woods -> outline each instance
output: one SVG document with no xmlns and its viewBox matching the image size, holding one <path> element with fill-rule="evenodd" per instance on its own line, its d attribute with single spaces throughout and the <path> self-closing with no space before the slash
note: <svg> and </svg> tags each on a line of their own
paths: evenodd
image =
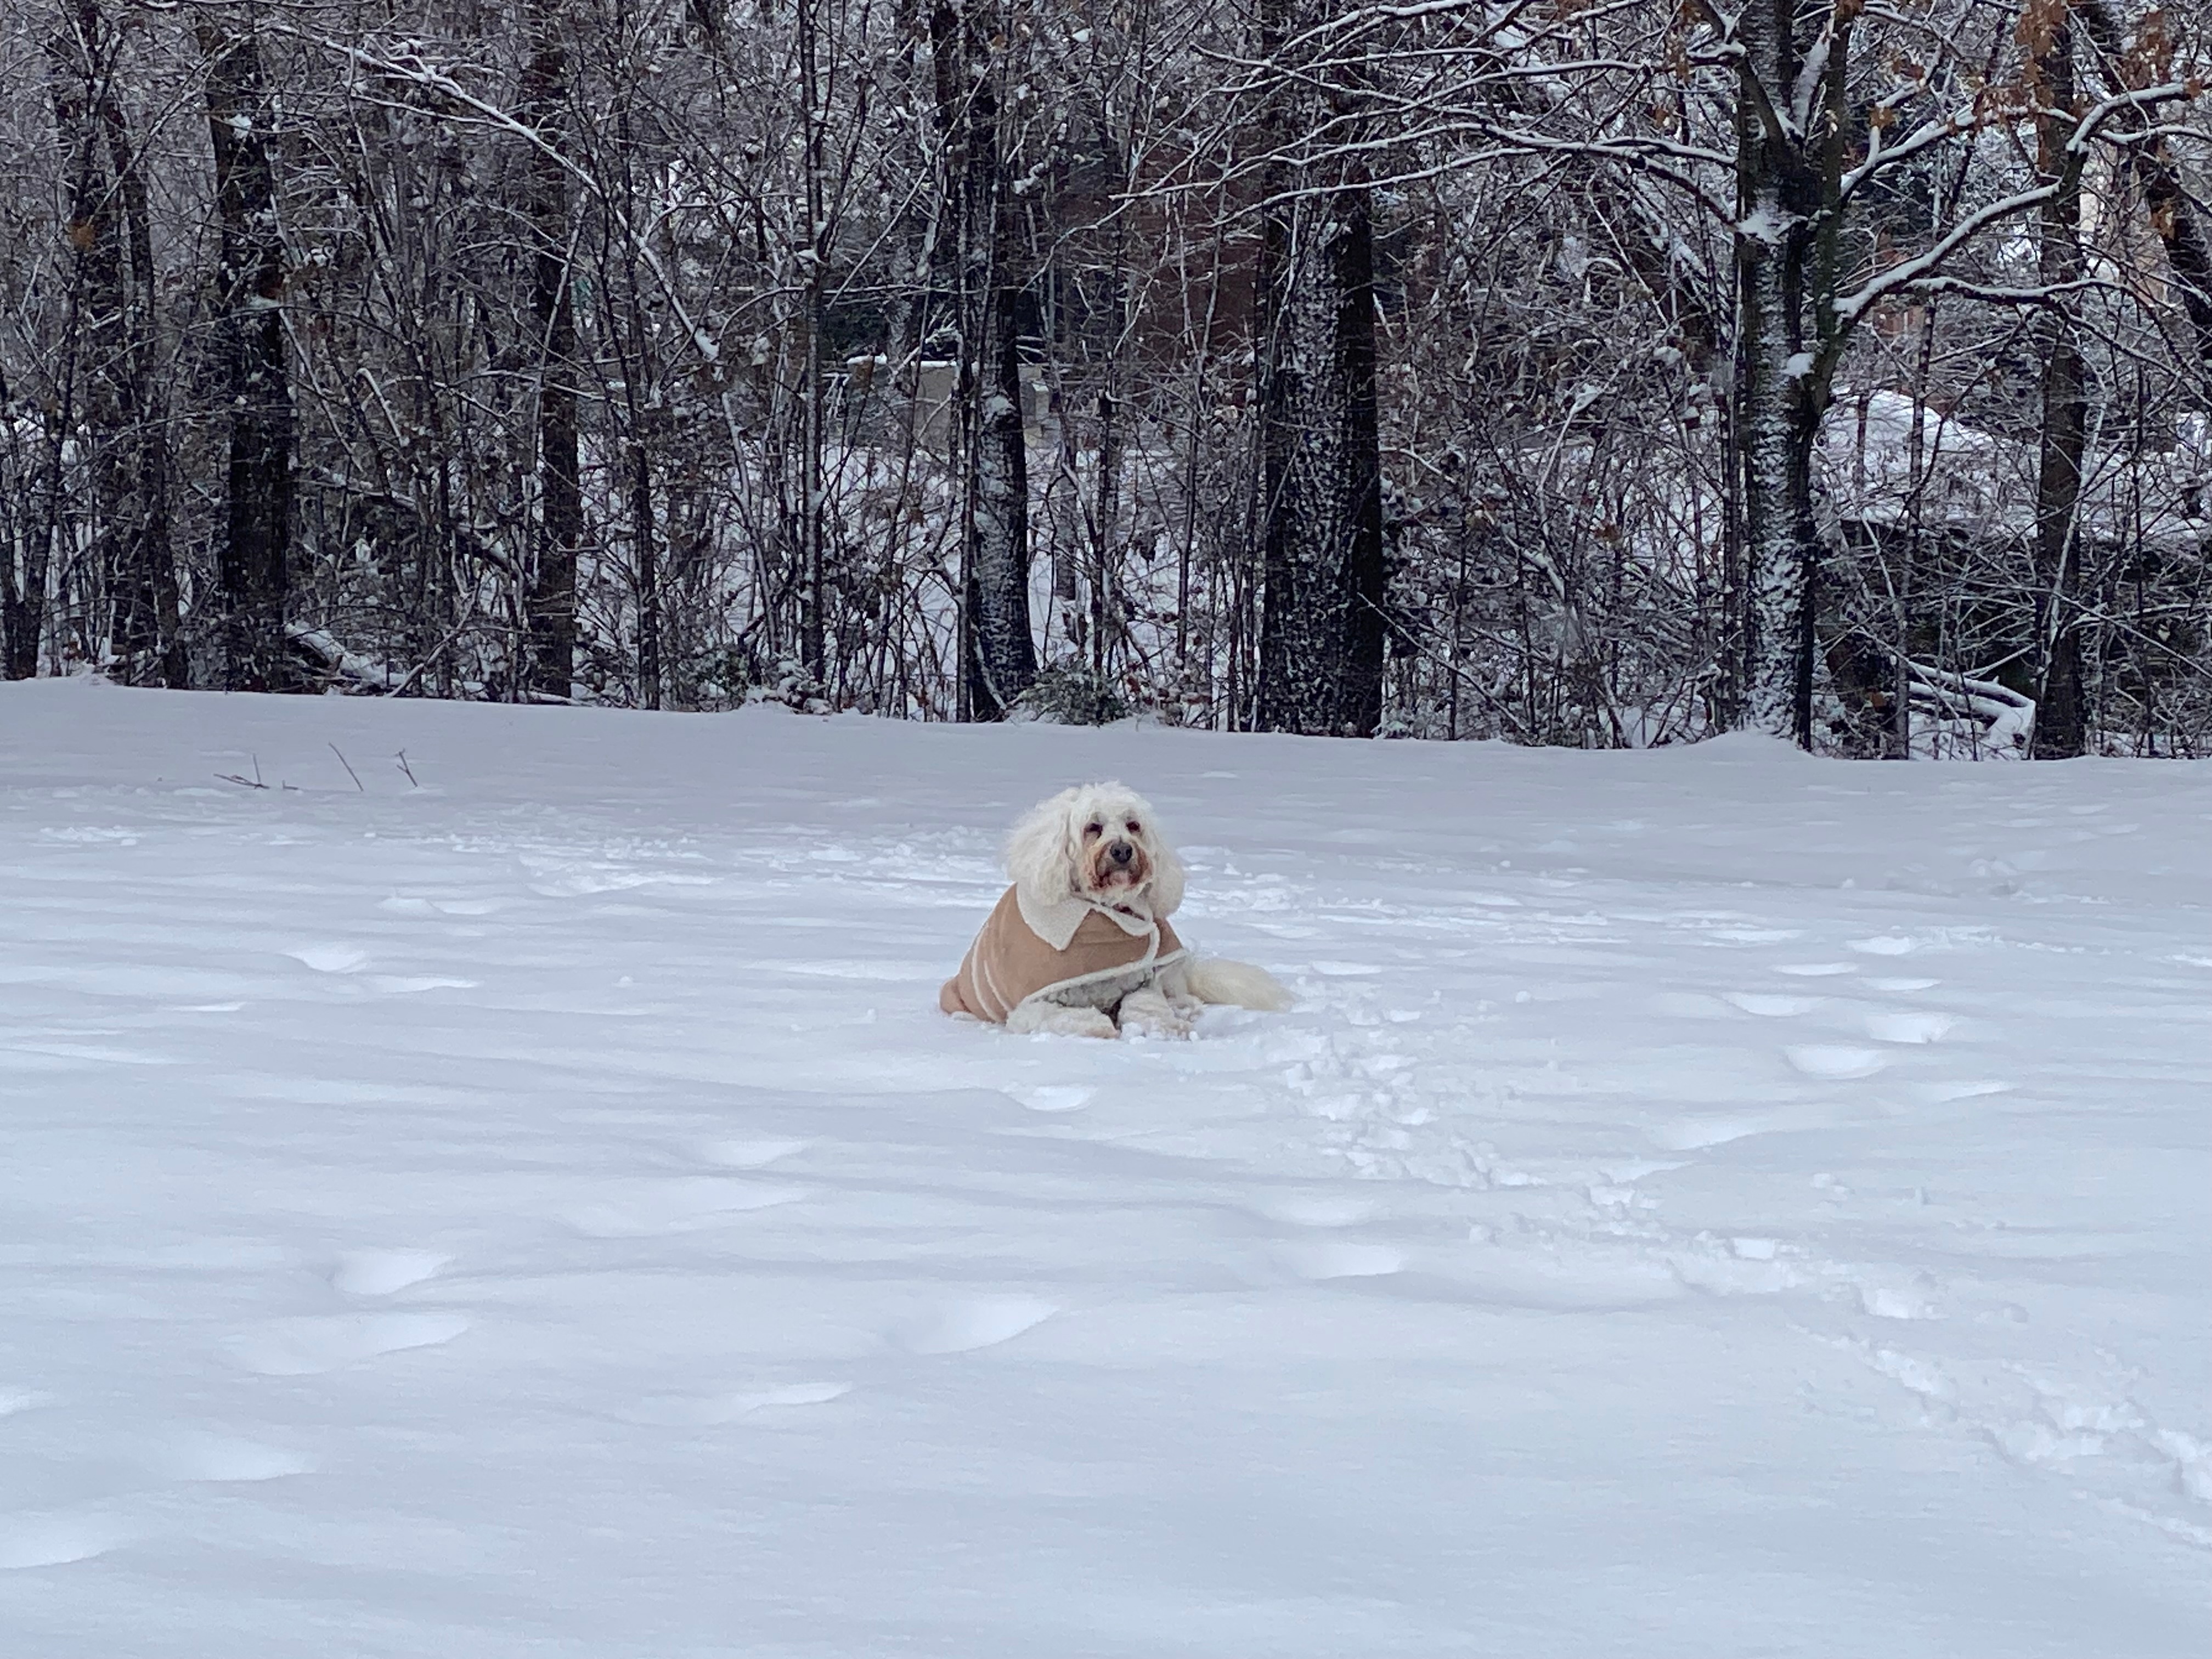
<svg viewBox="0 0 2212 1659">
<path fill-rule="evenodd" d="M 1751 726 L 1842 756 L 2212 752 L 2212 111 L 2205 20 L 2129 0 L 1446 0 L 1405 5 L 1078 0 L 370 0 L 370 3 L 26 0 L 0 33 L 0 153 L 21 186 L 0 209 L 0 664 L 10 678 L 97 670 L 125 683 L 716 709 L 753 699 L 921 719 L 1158 717 L 1229 729 L 1641 746 Z"/>
</svg>

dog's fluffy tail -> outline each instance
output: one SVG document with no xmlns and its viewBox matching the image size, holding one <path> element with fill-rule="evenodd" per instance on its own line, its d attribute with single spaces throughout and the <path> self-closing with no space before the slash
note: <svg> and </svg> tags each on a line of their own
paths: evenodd
<svg viewBox="0 0 2212 1659">
<path fill-rule="evenodd" d="M 1236 1006 L 1251 1010 L 1273 1012 L 1288 1008 L 1293 1000 L 1290 990 L 1261 967 L 1221 958 L 1198 957 L 1188 964 L 1187 982 L 1189 994 L 1205 1004 Z"/>
</svg>

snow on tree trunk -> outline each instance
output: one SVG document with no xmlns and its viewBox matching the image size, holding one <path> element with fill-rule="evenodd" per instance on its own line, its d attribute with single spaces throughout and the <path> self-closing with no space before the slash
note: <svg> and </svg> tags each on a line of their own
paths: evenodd
<svg viewBox="0 0 2212 1659">
<path fill-rule="evenodd" d="M 948 136 L 949 195 L 958 219 L 961 356 L 957 393 L 969 466 L 963 556 L 962 701 L 969 719 L 1000 719 L 1036 678 L 1037 665 L 1030 609 L 1029 490 L 1019 373 L 1018 308 L 1026 270 L 1019 205 L 1006 174 L 994 40 L 1001 21 L 979 0 L 963 13 L 942 5 L 933 17 L 933 45 L 939 56 L 939 118 Z"/>
<path fill-rule="evenodd" d="M 1816 94 L 1832 76 L 1839 94 L 1848 34 L 1820 40 L 1827 62 L 1808 64 L 1806 32 L 1819 22 L 1787 0 L 1752 0 L 1738 18 L 1737 218 L 1735 237 L 1738 303 L 1735 426 L 1741 475 L 1741 538 L 1746 567 L 1741 629 L 1745 696 L 1741 716 L 1753 726 L 1810 747 L 1817 585 L 1824 550 L 1815 514 L 1812 464 L 1840 337 L 1834 319 L 1838 204 L 1830 199 L 1840 158 L 1830 104 Z"/>
</svg>

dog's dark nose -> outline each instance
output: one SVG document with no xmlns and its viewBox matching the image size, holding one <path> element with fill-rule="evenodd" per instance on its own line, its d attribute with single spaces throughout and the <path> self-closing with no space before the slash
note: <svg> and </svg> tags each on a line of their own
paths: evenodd
<svg viewBox="0 0 2212 1659">
<path fill-rule="evenodd" d="M 1107 850 L 1109 860 L 1116 866 L 1127 866 L 1133 856 L 1135 848 L 1127 840 L 1116 839 L 1109 844 Z"/>
</svg>

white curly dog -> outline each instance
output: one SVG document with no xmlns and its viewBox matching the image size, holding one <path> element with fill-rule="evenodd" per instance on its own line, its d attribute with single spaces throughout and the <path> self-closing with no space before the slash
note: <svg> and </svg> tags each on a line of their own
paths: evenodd
<svg viewBox="0 0 2212 1659">
<path fill-rule="evenodd" d="M 1011 1030 L 1109 1038 L 1123 1031 L 1185 1037 L 1201 1006 L 1212 1003 L 1271 1012 L 1289 1006 L 1291 995 L 1269 973 L 1247 963 L 1191 956 L 1168 921 L 1184 897 L 1185 872 L 1148 801 L 1118 782 L 1098 782 L 1067 789 L 1036 806 L 1013 827 L 1004 852 L 1011 883 L 939 996 L 944 1012 L 1006 1025 Z"/>
</svg>

